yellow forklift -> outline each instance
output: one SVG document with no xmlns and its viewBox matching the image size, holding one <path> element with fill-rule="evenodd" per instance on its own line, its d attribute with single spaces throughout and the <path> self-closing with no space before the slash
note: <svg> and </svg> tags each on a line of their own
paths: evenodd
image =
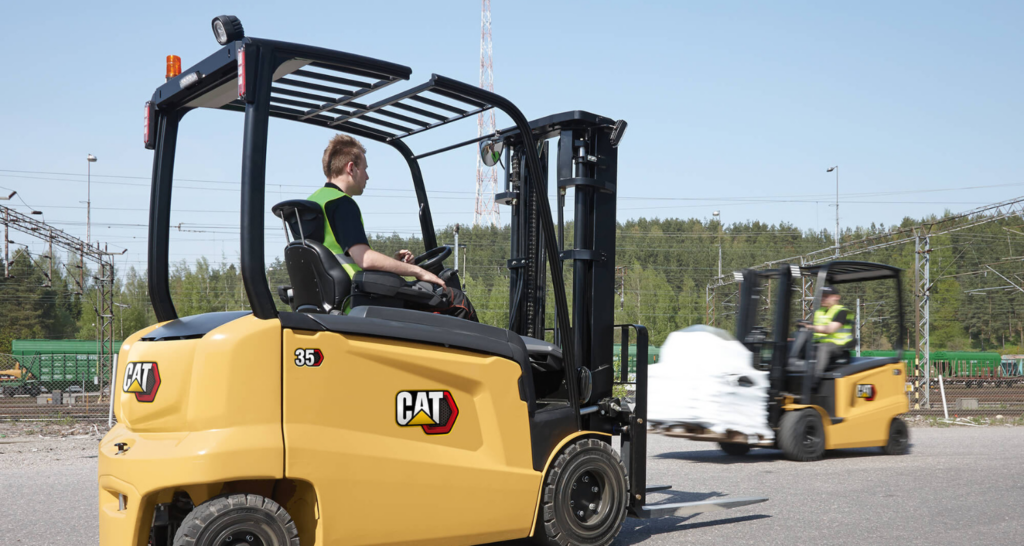
<svg viewBox="0 0 1024 546">
<path fill-rule="evenodd" d="M 694 423 L 663 421 L 651 423 L 657 431 L 667 435 L 702 441 L 716 441 L 727 454 L 741 456 L 754 447 L 779 448 L 787 458 L 797 461 L 814 461 L 822 458 L 826 450 L 848 448 L 879 447 L 887 454 L 905 454 L 910 446 L 907 425 L 899 416 L 910 410 L 906 391 L 906 363 L 902 361 L 902 340 L 906 338 L 900 282 L 902 270 L 888 265 L 853 261 L 833 261 L 824 264 L 806 267 L 783 265 L 777 269 L 737 271 L 740 288 L 736 320 L 736 338 L 751 351 L 753 368 L 768 373 L 768 396 L 765 416 L 775 438 L 744 434 L 740 431 L 714 432 Z M 894 303 L 891 307 L 893 330 L 890 334 L 896 353 L 894 357 L 858 357 L 842 351 L 819 376 L 816 370 L 816 351 L 812 331 L 802 327 L 805 321 L 795 320 L 791 312 L 794 293 L 803 295 L 803 282 L 815 282 L 812 309 L 820 308 L 824 287 L 869 283 L 876 282 L 891 283 L 888 288 L 874 284 L 874 293 Z M 770 287 L 772 282 L 775 287 L 773 303 Z"/>
<path fill-rule="evenodd" d="M 410 79 L 409 67 L 338 51 L 246 36 L 237 18 L 223 15 L 212 22 L 221 49 L 181 73 L 171 73 L 146 105 L 145 146 L 155 151 L 149 221 L 149 292 L 158 323 L 128 337 L 120 350 L 114 405 L 118 423 L 99 445 L 99 512 L 101 545 L 159 546 L 470 545 L 531 538 L 544 545 L 609 545 L 625 519 L 686 515 L 764 502 L 764 498 L 727 498 L 693 503 L 647 504 L 647 493 L 669 487 L 646 485 L 646 354 L 638 357 L 635 407 L 613 396 L 613 336 L 619 327 L 625 352 L 633 331 L 641 354 L 648 345 L 644 326 L 613 324 L 617 147 L 626 123 L 577 110 L 528 121 L 514 104 L 499 95 L 442 76 L 373 101 L 385 87 Z M 280 312 L 268 284 L 264 256 L 265 172 L 269 118 L 300 122 L 390 145 L 410 167 L 425 251 L 416 262 L 458 284 L 457 274 L 442 267 L 451 248 L 438 245 L 418 160 L 464 146 L 479 145 L 484 161 L 506 165 L 504 191 L 495 198 L 511 209 L 510 308 L 507 329 L 409 309 L 422 297 L 394 275 L 366 270 L 350 278 L 323 244 L 324 218 L 307 200 L 285 201 L 271 209 L 285 223 L 285 259 L 291 284 L 277 291 L 289 310 Z M 169 222 L 177 131 L 184 114 L 204 108 L 244 112 L 241 182 L 241 273 L 251 310 L 178 317 L 168 283 Z M 414 155 L 405 138 L 494 108 L 510 116 L 513 128 Z M 557 188 L 574 190 L 575 241 L 564 246 L 563 197 L 559 197 L 557 231 L 547 198 L 549 140 L 557 141 Z M 554 302 L 553 343 L 545 340 L 545 288 L 550 279 Z M 562 262 L 571 262 L 574 306 L 568 307 Z"/>
</svg>

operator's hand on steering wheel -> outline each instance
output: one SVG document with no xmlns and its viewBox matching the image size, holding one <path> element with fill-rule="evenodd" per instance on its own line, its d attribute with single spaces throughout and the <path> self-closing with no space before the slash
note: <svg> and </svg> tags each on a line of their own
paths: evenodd
<svg viewBox="0 0 1024 546">
<path fill-rule="evenodd" d="M 444 281 L 434 274 L 424 269 L 420 268 L 415 277 L 417 280 L 431 283 L 439 285 L 442 287 L 447 287 Z"/>
<path fill-rule="evenodd" d="M 412 263 L 415 258 L 414 254 L 410 251 L 406 249 L 403 249 L 395 253 L 394 259 L 406 263 Z"/>
</svg>

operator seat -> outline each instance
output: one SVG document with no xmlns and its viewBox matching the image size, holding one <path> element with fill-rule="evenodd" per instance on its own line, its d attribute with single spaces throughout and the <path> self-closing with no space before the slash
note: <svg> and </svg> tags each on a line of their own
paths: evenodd
<svg viewBox="0 0 1024 546">
<path fill-rule="evenodd" d="M 321 206 L 310 200 L 287 200 L 273 206 L 271 211 L 285 222 L 287 235 L 292 236 L 284 252 L 285 263 L 292 287 L 279 287 L 279 297 L 296 312 L 344 314 L 346 308 L 368 305 L 403 308 L 409 305 L 437 305 L 440 298 L 430 290 L 416 285 L 409 286 L 400 275 L 379 271 L 360 271 L 351 278 L 341 265 L 341 258 L 323 246 L 326 224 Z"/>
</svg>

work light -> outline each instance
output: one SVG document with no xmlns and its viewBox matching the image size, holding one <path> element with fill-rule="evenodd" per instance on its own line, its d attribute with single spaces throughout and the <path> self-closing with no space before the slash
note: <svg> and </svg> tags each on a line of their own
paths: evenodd
<svg viewBox="0 0 1024 546">
<path fill-rule="evenodd" d="M 239 40 L 244 37 L 244 32 L 243 27 L 240 21 L 237 17 L 228 15 L 223 15 L 214 18 L 212 21 L 212 26 L 215 37 L 217 41 L 220 45 L 226 45 L 227 43 Z"/>
</svg>

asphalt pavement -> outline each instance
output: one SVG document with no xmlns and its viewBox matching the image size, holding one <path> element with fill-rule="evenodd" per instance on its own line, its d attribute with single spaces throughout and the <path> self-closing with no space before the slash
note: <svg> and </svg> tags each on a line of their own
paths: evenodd
<svg viewBox="0 0 1024 546">
<path fill-rule="evenodd" d="M 691 517 L 641 521 L 628 519 L 615 545 L 832 545 L 1020 545 L 1024 536 L 1024 473 L 1021 462 L 1024 451 L 1024 427 L 911 428 L 911 454 L 903 456 L 884 456 L 876 448 L 829 452 L 822 462 L 796 463 L 783 460 L 777 450 L 755 450 L 742 457 L 727 456 L 711 444 L 652 435 L 649 440 L 649 484 L 673 484 L 676 493 L 651 495 L 650 501 L 682 502 L 729 496 L 763 496 L 771 499 L 766 503 Z M 12 459 L 0 466 L 0 544 L 7 546 L 97 544 L 96 485 L 96 459 L 76 454 L 47 464 L 23 469 Z M 0 457 L 25 456 L 5 452 Z"/>
</svg>

